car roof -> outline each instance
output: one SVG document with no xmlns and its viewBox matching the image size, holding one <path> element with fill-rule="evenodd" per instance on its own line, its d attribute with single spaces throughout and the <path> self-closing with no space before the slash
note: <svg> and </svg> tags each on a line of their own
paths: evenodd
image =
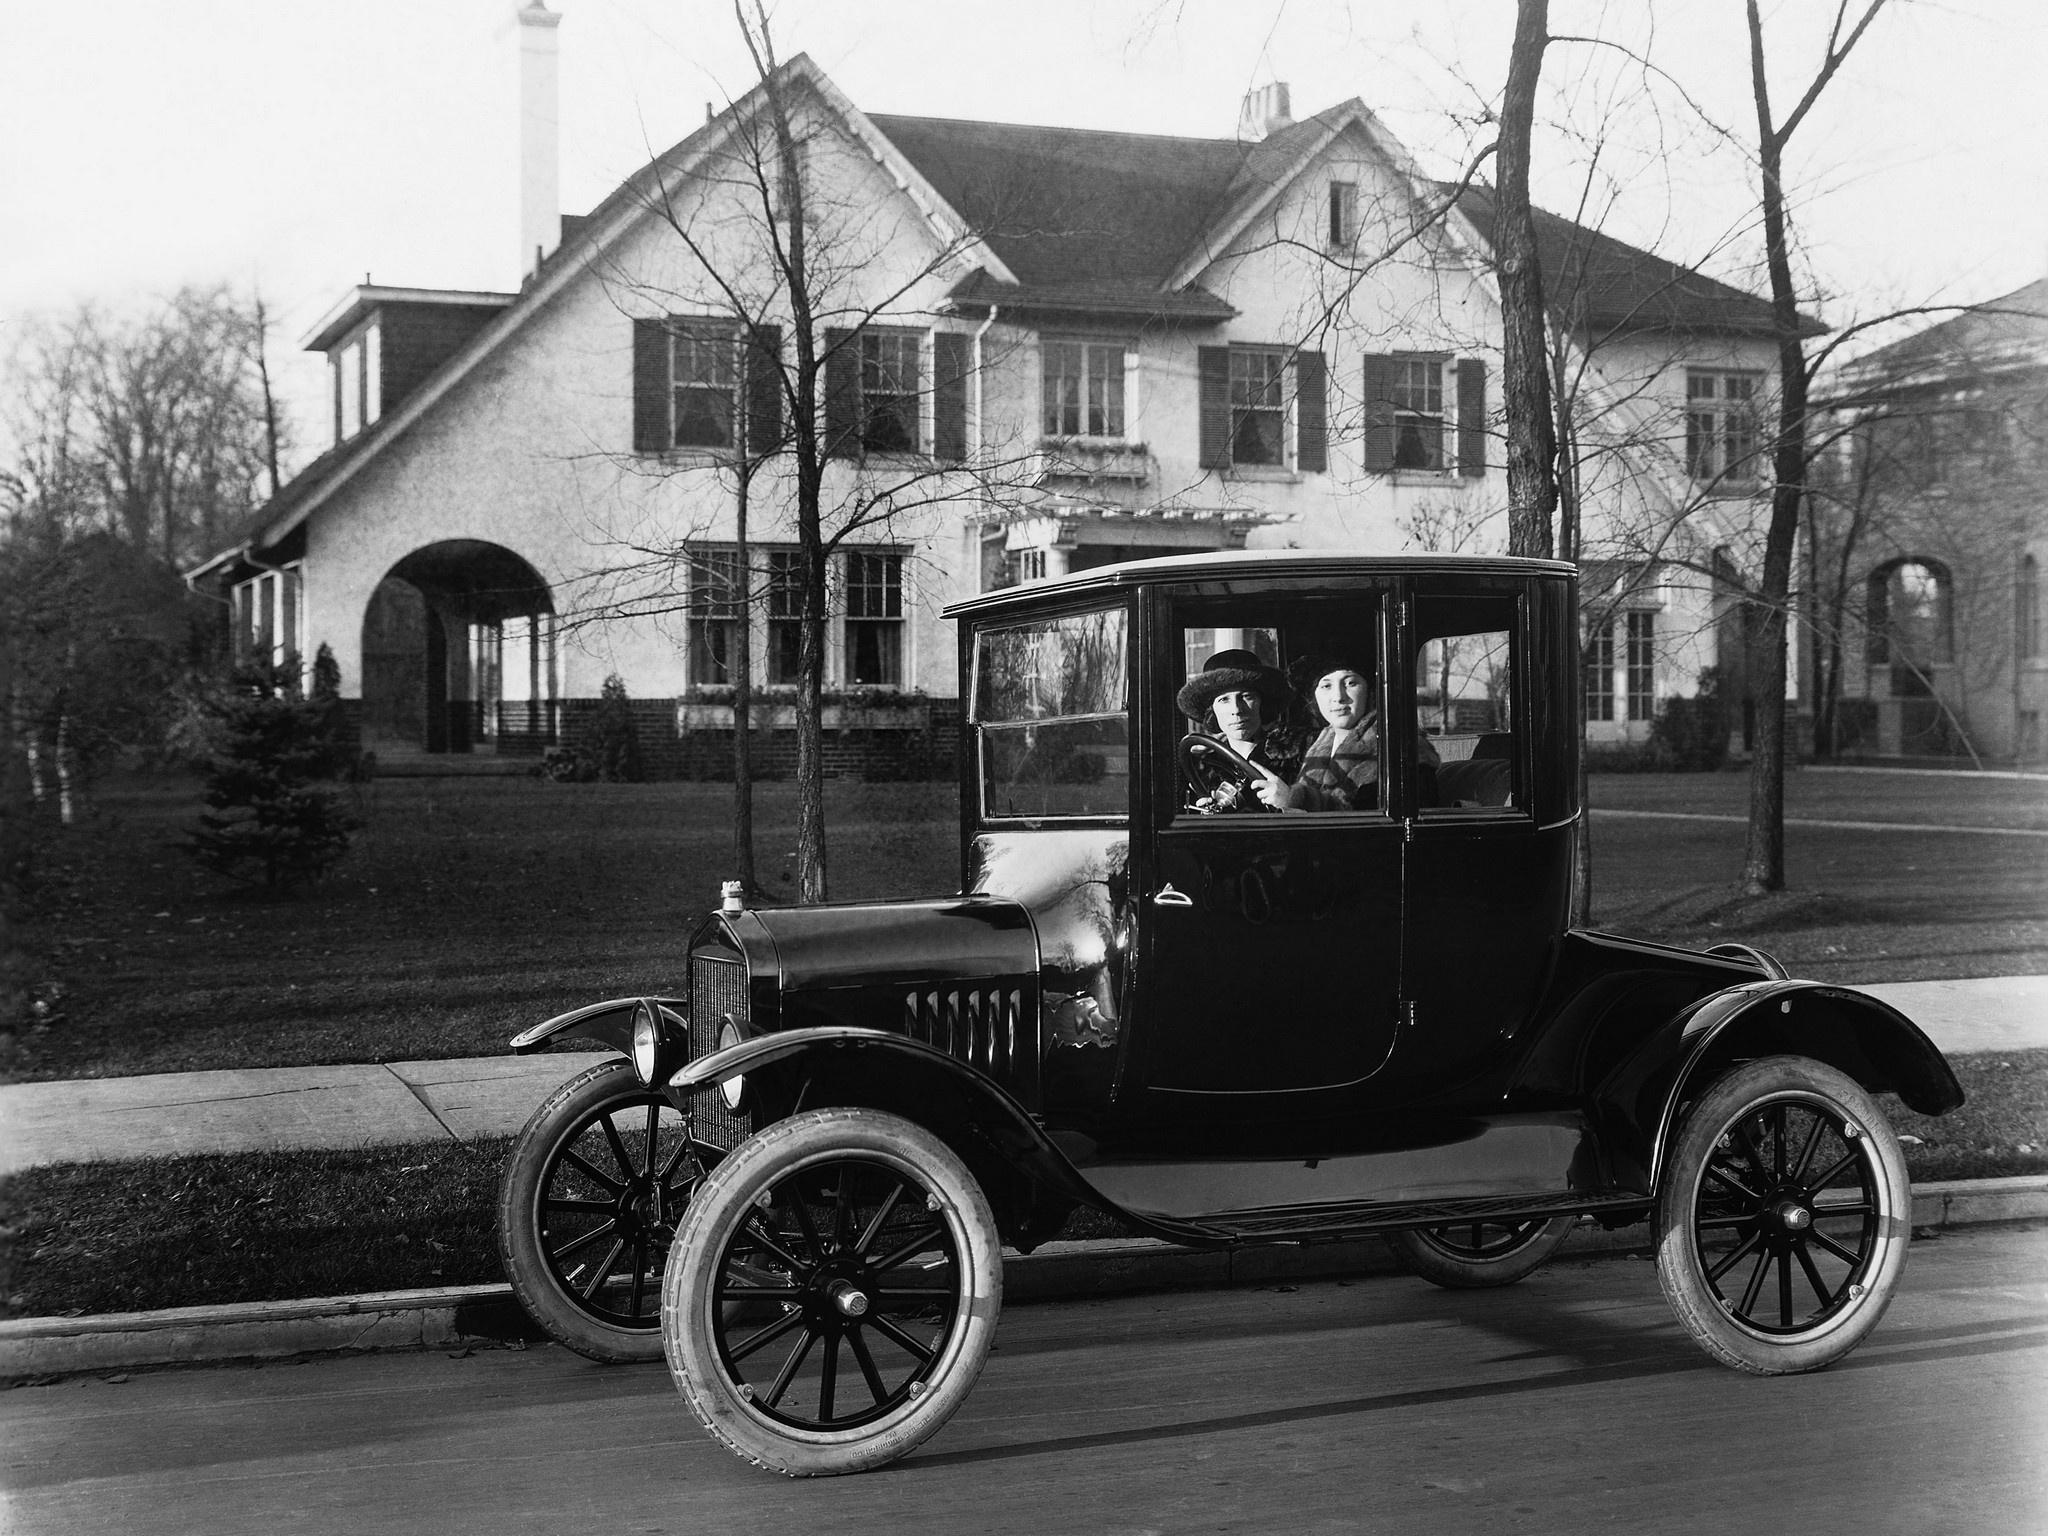
<svg viewBox="0 0 2048 1536">
<path fill-rule="evenodd" d="M 1068 576 L 984 592 L 945 607 L 941 616 L 947 617 L 1063 602 L 1074 596 L 1132 586 L 1241 577 L 1307 577 L 1423 574 L 1576 576 L 1577 566 L 1565 561 L 1519 557 L 1430 553 L 1398 555 L 1364 555 L 1349 551 L 1292 549 L 1208 552 L 1130 561 L 1088 569 Z"/>
</svg>

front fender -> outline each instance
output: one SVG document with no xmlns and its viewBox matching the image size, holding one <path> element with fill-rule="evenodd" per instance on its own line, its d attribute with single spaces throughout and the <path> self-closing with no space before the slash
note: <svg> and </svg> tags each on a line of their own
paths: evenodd
<svg viewBox="0 0 2048 1536">
<path fill-rule="evenodd" d="M 752 1038 L 688 1063 L 668 1080 L 678 1099 L 744 1075 L 779 1066 L 785 1079 L 802 1079 L 794 1097 L 802 1109 L 852 1105 L 886 1110 L 930 1129 L 965 1159 L 997 1209 L 1005 1239 L 1027 1249 L 1050 1235 L 1075 1201 L 1127 1215 L 1093 1188 L 1017 1099 L 990 1077 L 934 1046 L 903 1035 L 855 1026 L 834 1025 L 789 1030 Z"/>
<path fill-rule="evenodd" d="M 1888 1004 L 1852 989 L 1809 981 L 1774 979 L 1730 987 L 1694 1002 L 1648 1036 L 1597 1091 L 1617 1176 L 1655 1192 L 1684 1105 L 1727 1067 L 1741 1060 L 1782 1053 L 1809 1057 L 1841 1070 L 1870 1092 L 1895 1092 L 1912 1110 L 1931 1115 L 1943 1114 L 1964 1102 L 1964 1092 L 1938 1047 L 1906 1016 Z"/>
<path fill-rule="evenodd" d="M 654 1004 L 662 1021 L 665 1047 L 687 1043 L 686 1002 L 672 997 L 626 997 L 589 1004 L 553 1017 L 516 1034 L 510 1043 L 513 1053 L 523 1055 L 536 1053 L 557 1039 L 585 1039 L 601 1044 L 626 1055 L 631 1055 L 634 1014 L 642 1001 Z"/>
</svg>

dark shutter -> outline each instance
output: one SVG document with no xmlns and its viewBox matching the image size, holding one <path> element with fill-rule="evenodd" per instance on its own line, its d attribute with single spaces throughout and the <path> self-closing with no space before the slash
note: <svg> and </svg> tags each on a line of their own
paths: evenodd
<svg viewBox="0 0 2048 1536">
<path fill-rule="evenodd" d="M 1228 468 L 1231 463 L 1229 381 L 1229 349 L 1225 347 L 1200 347 L 1198 351 L 1199 463 L 1202 468 Z"/>
<path fill-rule="evenodd" d="M 633 445 L 635 452 L 658 452 L 673 446 L 670 436 L 669 385 L 669 333 L 666 321 L 657 319 L 635 319 L 633 325 Z"/>
<path fill-rule="evenodd" d="M 783 374 L 781 364 L 781 330 L 779 326 L 763 324 L 751 327 L 746 359 L 747 450 L 749 457 L 760 457 L 779 451 L 783 444 Z"/>
<path fill-rule="evenodd" d="M 933 422 L 933 456 L 942 461 L 961 461 L 967 457 L 966 424 L 967 377 L 970 371 L 971 338 L 966 333 L 938 331 L 934 336 Z"/>
<path fill-rule="evenodd" d="M 1328 468 L 1327 445 L 1327 393 L 1325 356 L 1319 351 L 1302 351 L 1297 354 L 1295 363 L 1297 402 L 1297 468 L 1304 472 L 1324 472 Z"/>
<path fill-rule="evenodd" d="M 1484 361 L 1474 358 L 1463 358 L 1457 362 L 1458 442 L 1458 468 L 1461 475 L 1471 477 L 1483 476 L 1486 468 L 1487 427 L 1486 368 Z"/>
<path fill-rule="evenodd" d="M 861 449 L 859 343 L 853 332 L 829 327 L 825 332 L 825 406 L 826 424 L 824 448 L 826 456 L 859 457 Z"/>
<path fill-rule="evenodd" d="M 1363 437 L 1364 468 L 1370 472 L 1387 472 L 1393 470 L 1395 458 L 1395 411 L 1392 396 L 1393 374 L 1392 357 L 1382 354 L 1369 354 L 1364 358 Z"/>
</svg>

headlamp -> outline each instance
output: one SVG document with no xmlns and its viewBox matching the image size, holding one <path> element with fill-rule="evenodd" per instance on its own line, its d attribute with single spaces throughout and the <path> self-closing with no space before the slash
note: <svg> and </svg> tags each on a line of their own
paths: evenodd
<svg viewBox="0 0 2048 1536">
<path fill-rule="evenodd" d="M 741 1075 L 729 1079 L 719 1084 L 719 1092 L 729 1112 L 738 1112 L 745 1097 L 745 1077 Z M 741 1043 L 745 1036 L 731 1016 L 727 1016 L 720 1030 L 717 1043 L 718 1049 L 723 1050 Z"/>
<path fill-rule="evenodd" d="M 648 999 L 641 999 L 637 1005 L 634 1016 L 631 1057 L 636 1074 L 643 1084 L 652 1085 L 656 1066 L 656 1056 L 661 1037 L 660 1024 L 653 1005 Z"/>
</svg>

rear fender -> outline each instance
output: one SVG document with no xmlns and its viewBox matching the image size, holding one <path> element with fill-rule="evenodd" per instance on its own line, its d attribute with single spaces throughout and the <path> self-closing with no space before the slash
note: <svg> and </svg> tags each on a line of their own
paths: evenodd
<svg viewBox="0 0 2048 1536">
<path fill-rule="evenodd" d="M 997 1082 L 936 1047 L 905 1036 L 854 1026 L 835 1025 L 784 1031 L 756 1037 L 690 1062 L 669 1079 L 669 1090 L 678 1098 L 772 1067 L 781 1081 L 798 1083 L 791 1093 L 795 1108 L 859 1106 L 895 1113 L 934 1132 L 968 1163 L 997 1212 L 1004 1239 L 1025 1250 L 1053 1236 L 1076 1202 L 1126 1214 L 1094 1190 L 1023 1106 Z"/>
<path fill-rule="evenodd" d="M 1886 1003 L 1852 989 L 1808 981 L 1775 979 L 1732 987 L 1698 1000 L 1651 1034 L 1611 1075 L 1597 1095 L 1610 1128 L 1610 1152 L 1621 1180 L 1655 1192 L 1685 1104 L 1737 1061 L 1778 1054 L 1801 1055 L 1835 1067 L 1873 1093 L 1892 1092 L 1919 1113 L 1938 1115 L 1961 1105 L 1965 1094 L 1940 1050 L 1908 1017 Z"/>
</svg>

